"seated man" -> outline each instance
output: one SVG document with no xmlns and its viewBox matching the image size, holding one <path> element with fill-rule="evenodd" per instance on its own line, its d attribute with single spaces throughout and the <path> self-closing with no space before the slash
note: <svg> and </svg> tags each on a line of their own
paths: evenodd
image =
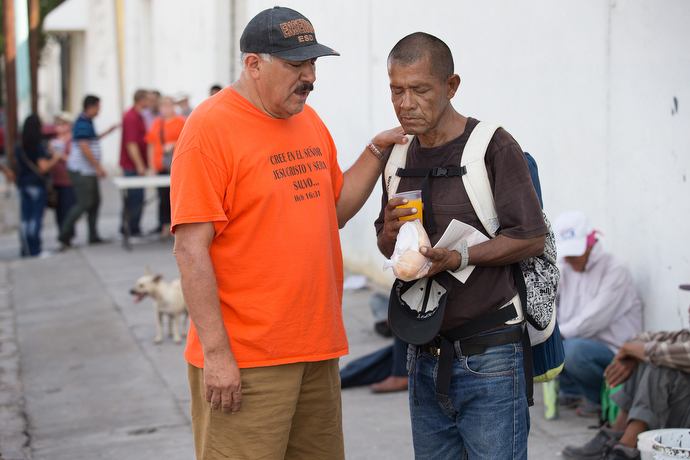
<svg viewBox="0 0 690 460">
<path fill-rule="evenodd" d="M 407 360 L 407 344 L 396 337 L 393 337 L 393 343 L 388 346 L 350 362 L 340 370 L 341 388 L 346 388 L 364 385 L 370 385 L 372 390 L 376 393 L 402 391 L 408 389 L 408 373 L 406 368 Z M 376 292 L 370 298 L 370 306 L 376 322 L 376 331 L 378 332 L 384 328 L 392 335 L 387 321 L 389 296 Z"/>
<path fill-rule="evenodd" d="M 636 447 L 638 435 L 644 431 L 663 428 L 690 428 L 690 330 L 685 329 L 680 331 L 655 333 L 647 332 L 636 335 L 621 347 L 613 362 L 605 369 L 606 385 L 611 388 L 625 382 L 621 389 L 612 395 L 611 399 L 619 406 L 620 411 L 612 427 L 603 427 L 593 439 L 582 447 L 567 446 L 562 453 L 564 457 L 570 459 L 640 459 L 640 454 Z M 682 285 L 681 289 L 690 290 L 690 285 Z"/>
<path fill-rule="evenodd" d="M 558 321 L 564 342 L 565 364 L 560 379 L 562 400 L 574 401 L 584 397 L 593 405 L 599 405 L 604 371 L 621 345 L 634 334 L 642 331 L 642 303 L 637 294 L 631 273 L 625 263 L 611 254 L 604 251 L 586 215 L 582 212 L 572 211 L 559 216 L 553 224 L 559 258 L 567 262 L 559 265 L 561 276 L 556 299 Z"/>
</svg>

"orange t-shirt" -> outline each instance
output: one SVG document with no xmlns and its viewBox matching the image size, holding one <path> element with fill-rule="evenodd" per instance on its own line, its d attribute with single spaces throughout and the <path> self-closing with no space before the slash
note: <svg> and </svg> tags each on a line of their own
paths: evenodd
<svg viewBox="0 0 690 460">
<path fill-rule="evenodd" d="M 157 171 L 164 171 L 163 160 L 163 144 L 161 141 L 161 125 L 162 117 L 157 117 L 153 122 L 145 138 L 146 142 L 154 146 L 154 154 L 153 158 L 155 167 Z M 164 121 L 163 128 L 163 138 L 165 143 L 174 142 L 178 140 L 184 126 L 186 120 L 182 117 L 176 115 L 172 118 Z"/>
<path fill-rule="evenodd" d="M 241 368 L 270 366 L 298 362 L 310 362 L 336 358 L 349 352 L 342 316 L 343 265 L 335 205 L 343 185 L 343 174 L 337 162 L 335 145 L 326 127 L 311 106 L 288 119 L 276 119 L 266 115 L 229 87 L 196 108 L 188 120 L 176 145 L 171 183 L 172 227 L 186 223 L 214 222 L 215 236 L 210 248 L 210 254 L 217 280 L 221 309 L 233 353 Z M 188 335 L 185 359 L 194 366 L 203 367 L 202 347 L 193 322 Z"/>
</svg>

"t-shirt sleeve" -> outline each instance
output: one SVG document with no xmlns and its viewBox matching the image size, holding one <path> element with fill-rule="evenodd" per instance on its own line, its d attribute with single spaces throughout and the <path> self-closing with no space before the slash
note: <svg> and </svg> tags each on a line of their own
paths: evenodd
<svg viewBox="0 0 690 460">
<path fill-rule="evenodd" d="M 170 134 L 166 133 L 166 137 L 169 137 L 171 142 L 177 140 L 180 136 L 185 124 L 185 120 L 180 117 L 175 119 L 174 123 L 171 123 Z"/>
<path fill-rule="evenodd" d="M 341 191 L 344 183 L 343 178 L 343 173 L 341 169 L 337 160 L 337 152 L 334 143 L 331 138 L 330 144 L 333 154 L 331 157 L 331 163 L 330 167 L 331 175 L 331 181 L 335 202 L 338 203 Z"/>
<path fill-rule="evenodd" d="M 139 139 L 137 138 L 138 128 L 137 120 L 132 116 L 125 115 L 123 119 L 122 128 L 122 140 L 123 144 L 132 143 L 138 143 Z"/>
<path fill-rule="evenodd" d="M 93 125 L 90 123 L 82 120 L 78 120 L 75 124 L 73 131 L 73 136 L 74 140 L 79 140 L 92 139 L 97 137 Z"/>
<path fill-rule="evenodd" d="M 197 147 L 175 154 L 171 176 L 171 191 L 172 232 L 174 233 L 177 225 L 188 223 L 214 222 L 216 237 L 220 234 L 227 225 L 230 210 L 226 205 L 226 198 L 228 186 L 228 173 L 204 154 Z"/>
<path fill-rule="evenodd" d="M 43 146 L 39 144 L 39 146 L 37 154 L 37 158 L 41 158 L 50 159 L 51 157 Z"/>
<path fill-rule="evenodd" d="M 159 131 L 160 130 L 159 126 L 159 122 L 160 121 L 156 120 L 152 123 L 151 127 L 147 133 L 145 137 L 145 141 L 150 144 L 152 144 L 156 142 L 158 136 L 159 137 L 160 136 Z"/>
<path fill-rule="evenodd" d="M 486 159 L 486 166 L 492 172 L 494 196 L 498 215 L 501 226 L 501 234 L 511 238 L 520 239 L 532 238 L 546 234 L 548 230 L 544 221 L 538 197 L 531 179 L 526 159 L 521 148 L 506 131 L 497 130 L 498 141 L 492 139 L 492 144 L 496 143 L 497 147 L 492 155 Z"/>
</svg>

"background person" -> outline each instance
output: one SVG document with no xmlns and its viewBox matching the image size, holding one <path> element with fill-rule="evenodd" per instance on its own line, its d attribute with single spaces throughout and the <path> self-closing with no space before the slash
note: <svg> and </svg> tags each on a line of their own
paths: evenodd
<svg viewBox="0 0 690 460">
<path fill-rule="evenodd" d="M 144 90 L 137 90 L 134 95 L 134 104 L 124 115 L 122 121 L 122 135 L 120 164 L 126 177 L 140 176 L 145 175 L 147 170 L 146 141 L 146 128 L 141 112 L 149 105 L 149 93 Z M 128 189 L 123 202 L 122 225 L 122 233 L 126 224 L 129 229 L 129 235 L 134 237 L 141 236 L 140 222 L 144 203 L 144 188 L 138 188 Z"/>
<path fill-rule="evenodd" d="M 160 117 L 156 118 L 146 136 L 148 164 L 156 174 L 169 175 L 170 171 L 166 169 L 164 162 L 165 155 L 172 155 L 176 143 L 181 133 L 185 123 L 185 119 L 175 114 L 173 98 L 169 97 L 163 97 L 160 102 Z M 170 236 L 171 211 L 170 206 L 170 187 L 162 187 L 158 189 L 159 199 L 159 226 L 157 230 L 161 235 L 164 240 Z"/>
<path fill-rule="evenodd" d="M 565 362 L 563 370 L 559 377 L 561 393 L 565 404 L 583 397 L 595 405 L 599 404 L 605 370 L 620 347 L 634 334 L 642 331 L 642 303 L 637 293 L 632 275 L 626 263 L 604 250 L 585 213 L 572 210 L 557 217 L 553 225 L 559 259 L 563 261 L 559 266 L 561 273 L 556 302 L 558 322 L 564 342 Z"/>
<path fill-rule="evenodd" d="M 148 106 L 141 110 L 141 114 L 145 124 L 147 131 L 149 130 L 152 125 L 154 120 L 160 115 L 159 106 L 161 95 L 159 91 L 153 90 L 155 91 L 148 91 L 147 95 L 149 102 Z"/>
<path fill-rule="evenodd" d="M 174 95 L 174 100 L 176 107 L 176 113 L 187 119 L 191 113 L 193 109 L 189 103 L 189 95 L 183 92 L 179 92 Z"/>
<path fill-rule="evenodd" d="M 19 190 L 21 213 L 20 231 L 21 257 L 38 256 L 41 252 L 41 236 L 42 222 L 46 201 L 46 176 L 54 165 L 64 157 L 60 155 L 49 156 L 42 144 L 41 127 L 41 122 L 37 114 L 31 114 L 25 119 L 20 140 L 15 147 L 15 155 L 17 162 L 17 186 Z"/>
<path fill-rule="evenodd" d="M 52 170 L 52 174 L 53 186 L 57 192 L 57 204 L 55 208 L 55 212 L 58 229 L 61 228 L 70 209 L 76 202 L 73 185 L 69 177 L 66 162 L 69 155 L 70 146 L 72 138 L 72 128 L 73 116 L 65 111 L 55 117 L 55 124 L 56 136 L 51 139 L 47 145 L 47 150 L 51 155 L 60 157 L 59 161 L 56 162 Z M 73 239 L 74 234 L 68 236 Z"/>
<path fill-rule="evenodd" d="M 218 93 L 218 92 L 222 90 L 222 88 L 220 85 L 216 84 L 212 86 L 211 86 L 210 90 L 209 95 L 212 96 Z"/>
<path fill-rule="evenodd" d="M 100 99 L 96 96 L 88 95 L 84 98 L 83 105 L 84 111 L 78 116 L 73 126 L 72 140 L 70 146 L 70 154 L 67 160 L 68 175 L 74 187 L 75 201 L 64 220 L 58 239 L 64 248 L 70 247 L 76 221 L 86 212 L 88 224 L 88 238 L 89 244 L 96 244 L 106 242 L 99 235 L 97 228 L 98 212 L 100 204 L 100 192 L 98 182 L 99 178 L 105 177 L 106 173 L 100 163 L 101 156 L 100 139 L 120 126 L 114 125 L 102 134 L 97 135 L 94 127 L 93 120 L 98 114 L 100 110 Z"/>
<path fill-rule="evenodd" d="M 606 385 L 611 389 L 623 384 L 620 390 L 612 394 L 611 398 L 621 410 L 611 428 L 603 427 L 592 440 L 583 446 L 567 446 L 562 453 L 565 458 L 577 460 L 581 459 L 632 460 L 641 458 L 637 447 L 638 435 L 646 431 L 664 428 L 690 428 L 690 329 L 670 332 L 645 332 L 635 335 L 627 342 L 621 346 L 613 361 L 605 370 Z M 690 290 L 690 285 L 680 285 L 681 290 Z"/>
</svg>

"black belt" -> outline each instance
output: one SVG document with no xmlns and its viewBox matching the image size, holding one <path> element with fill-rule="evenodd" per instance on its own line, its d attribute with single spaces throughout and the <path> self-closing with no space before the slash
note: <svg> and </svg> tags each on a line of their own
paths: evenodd
<svg viewBox="0 0 690 460">
<path fill-rule="evenodd" d="M 500 332 L 493 334 L 458 341 L 462 356 L 470 356 L 482 354 L 489 348 L 519 342 L 523 336 L 523 330 L 520 328 L 504 332 Z M 436 356 L 440 354 L 441 348 L 432 343 L 420 346 L 420 350 Z"/>
<path fill-rule="evenodd" d="M 438 367 L 434 400 L 443 403 L 447 403 L 449 398 L 452 370 L 453 358 L 455 354 L 454 342 L 451 341 L 443 335 L 439 335 L 434 343 L 425 345 L 420 347 L 421 350 L 430 352 L 438 357 Z M 460 346 L 460 350 L 463 356 L 468 356 L 482 354 L 489 348 L 519 342 L 523 337 L 523 329 L 521 325 L 518 329 L 466 339 L 458 340 Z M 417 404 L 416 395 L 415 396 L 415 404 Z"/>
</svg>

